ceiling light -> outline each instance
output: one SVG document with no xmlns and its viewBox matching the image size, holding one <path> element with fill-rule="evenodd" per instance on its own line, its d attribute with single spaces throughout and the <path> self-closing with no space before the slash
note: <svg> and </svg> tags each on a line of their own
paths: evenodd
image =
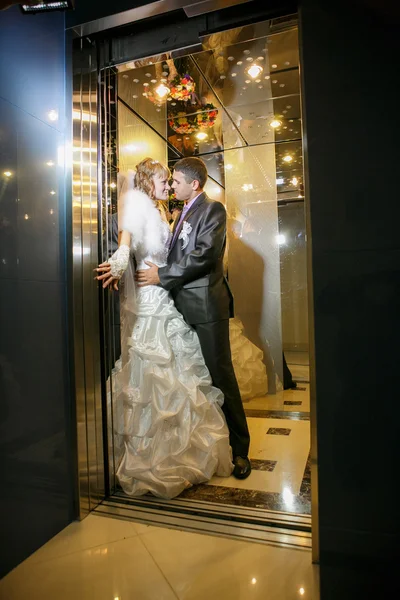
<svg viewBox="0 0 400 600">
<path fill-rule="evenodd" d="M 256 578 L 252 578 L 251 582 L 253 585 L 257 583 L 257 579 Z"/>
<path fill-rule="evenodd" d="M 271 127 L 274 128 L 279 128 L 281 125 L 282 124 L 280 120 L 274 119 L 270 124 Z"/>
<path fill-rule="evenodd" d="M 298 184 L 298 179 L 297 177 L 293 177 L 291 181 L 292 185 L 297 186 Z"/>
<path fill-rule="evenodd" d="M 52 110 L 48 112 L 48 117 L 50 121 L 57 121 L 58 119 L 58 112 L 56 110 Z"/>
<path fill-rule="evenodd" d="M 12 173 L 10 171 L 6 171 L 3 173 L 5 177 L 11 177 Z"/>
<path fill-rule="evenodd" d="M 167 86 L 162 83 L 155 89 L 156 94 L 161 98 L 165 98 L 164 97 L 169 94 L 170 90 Z"/>
<path fill-rule="evenodd" d="M 55 163 L 53 161 L 49 161 L 45 164 L 48 166 L 54 166 Z"/>
<path fill-rule="evenodd" d="M 279 246 L 280 245 L 284 245 L 286 243 L 286 239 L 285 235 L 281 234 L 279 234 L 276 236 L 276 240 Z"/>
<path fill-rule="evenodd" d="M 254 64 L 247 69 L 247 73 L 254 79 L 256 79 L 260 74 L 263 70 L 263 69 L 260 65 Z"/>
<path fill-rule="evenodd" d="M 25 220 L 29 220 L 29 215 L 27 214 L 25 214 L 24 217 Z"/>
<path fill-rule="evenodd" d="M 57 193 L 53 190 L 51 190 L 50 193 L 51 195 L 55 195 Z"/>
<path fill-rule="evenodd" d="M 302 597 L 305 593 L 305 590 L 302 586 L 299 590 L 299 593 Z"/>
<path fill-rule="evenodd" d="M 208 135 L 204 132 L 200 132 L 196 134 L 196 137 L 197 139 L 202 141 L 208 138 Z"/>
<path fill-rule="evenodd" d="M 278 185 L 282 185 L 284 182 L 284 178 L 277 178 L 276 180 L 276 184 Z"/>
<path fill-rule="evenodd" d="M 283 157 L 283 161 L 288 163 L 292 162 L 293 158 L 292 156 L 288 155 L 287 155 Z"/>
</svg>

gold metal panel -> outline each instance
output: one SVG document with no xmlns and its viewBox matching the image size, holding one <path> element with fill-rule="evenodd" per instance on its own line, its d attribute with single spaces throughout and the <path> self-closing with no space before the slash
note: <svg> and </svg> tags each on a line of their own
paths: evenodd
<svg viewBox="0 0 400 600">
<path fill-rule="evenodd" d="M 79 486 L 79 514 L 82 519 L 93 509 L 104 496 L 104 470 L 101 397 L 101 374 L 100 351 L 98 287 L 93 276 L 93 270 L 99 260 L 98 243 L 97 154 L 97 72 L 95 58 L 95 49 L 81 40 L 74 49 L 73 96 L 73 146 L 72 151 L 73 195 L 73 249 L 73 311 L 77 429 Z"/>
</svg>

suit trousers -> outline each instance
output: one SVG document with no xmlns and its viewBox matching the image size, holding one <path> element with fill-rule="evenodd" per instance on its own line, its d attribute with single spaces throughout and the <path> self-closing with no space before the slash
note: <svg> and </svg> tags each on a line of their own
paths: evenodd
<svg viewBox="0 0 400 600">
<path fill-rule="evenodd" d="M 191 325 L 198 335 L 205 363 L 210 372 L 213 384 L 224 393 L 224 403 L 222 407 L 230 434 L 230 442 L 234 456 L 248 456 L 250 437 L 245 414 L 232 362 L 229 335 L 229 319 L 214 322 Z"/>
</svg>

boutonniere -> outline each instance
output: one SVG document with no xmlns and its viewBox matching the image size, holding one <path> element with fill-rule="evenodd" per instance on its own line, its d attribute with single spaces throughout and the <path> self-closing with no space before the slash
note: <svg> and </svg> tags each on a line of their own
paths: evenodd
<svg viewBox="0 0 400 600">
<path fill-rule="evenodd" d="M 192 226 L 187 221 L 183 221 L 182 229 L 179 235 L 179 239 L 183 240 L 182 246 L 182 250 L 186 248 L 188 244 L 189 240 L 189 234 L 190 234 L 192 230 Z"/>
</svg>

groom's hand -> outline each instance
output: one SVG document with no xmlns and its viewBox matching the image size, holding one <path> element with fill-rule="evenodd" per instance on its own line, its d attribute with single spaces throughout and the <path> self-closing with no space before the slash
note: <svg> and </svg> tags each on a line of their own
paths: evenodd
<svg viewBox="0 0 400 600">
<path fill-rule="evenodd" d="M 135 278 L 138 283 L 138 287 L 142 287 L 150 285 L 159 285 L 160 281 L 158 274 L 158 266 L 150 262 L 145 261 L 145 264 L 151 268 L 144 270 L 138 270 L 136 274 Z"/>
</svg>

